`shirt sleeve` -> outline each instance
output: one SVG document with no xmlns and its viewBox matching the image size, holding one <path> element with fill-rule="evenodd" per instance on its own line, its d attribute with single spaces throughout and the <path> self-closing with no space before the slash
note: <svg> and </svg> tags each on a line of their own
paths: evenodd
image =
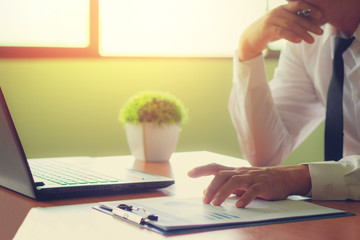
<svg viewBox="0 0 360 240">
<path fill-rule="evenodd" d="M 308 163 L 312 184 L 312 198 L 315 200 L 345 200 L 349 199 L 354 200 L 360 200 L 360 155 L 351 155 L 344 158 L 337 162 L 331 161 L 327 162 L 322 162 Z"/>
<path fill-rule="evenodd" d="M 232 121 L 237 133 L 238 139 L 244 156 L 251 164 L 255 166 L 276 165 L 280 163 L 279 159 L 284 158 L 281 156 L 277 156 L 277 149 L 282 145 L 272 139 L 278 139 L 284 136 L 284 129 L 278 127 L 279 117 L 275 108 L 270 89 L 267 81 L 263 57 L 261 55 L 255 58 L 245 62 L 239 62 L 236 53 L 234 59 L 234 68 L 233 87 L 231 92 L 228 106 Z M 287 155 L 291 148 L 282 150 L 280 154 Z M 269 145 L 270 142 L 275 143 Z"/>
<path fill-rule="evenodd" d="M 238 139 L 244 156 L 253 166 L 262 166 L 277 165 L 284 161 L 287 157 L 320 123 L 324 118 L 324 110 L 317 97 L 314 86 L 305 66 L 303 56 L 307 56 L 297 46 L 293 46 L 283 49 L 273 80 L 269 84 L 266 77 L 264 59 L 261 55 L 255 58 L 245 62 L 239 62 L 237 55 L 235 53 L 234 60 L 233 87 L 231 92 L 228 106 L 232 121 L 237 133 Z"/>
</svg>

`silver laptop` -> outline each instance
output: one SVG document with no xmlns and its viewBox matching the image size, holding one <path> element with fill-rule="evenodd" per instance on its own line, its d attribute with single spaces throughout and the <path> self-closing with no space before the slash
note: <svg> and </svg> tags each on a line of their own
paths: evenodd
<svg viewBox="0 0 360 240">
<path fill-rule="evenodd" d="M 2 91 L 0 87 L 0 186 L 10 189 L 19 193 L 38 200 L 47 200 L 76 197 L 81 197 L 105 195 L 138 191 L 145 191 L 153 189 L 163 188 L 174 184 L 174 180 L 169 178 L 138 171 L 131 169 L 119 169 L 114 177 L 110 175 L 89 170 L 85 165 L 80 166 L 72 163 L 78 161 L 86 162 L 86 158 L 78 158 L 80 157 L 61 159 L 54 158 L 44 159 L 27 159 L 11 116 Z M 92 161 L 98 160 L 102 159 L 92 159 Z"/>
</svg>

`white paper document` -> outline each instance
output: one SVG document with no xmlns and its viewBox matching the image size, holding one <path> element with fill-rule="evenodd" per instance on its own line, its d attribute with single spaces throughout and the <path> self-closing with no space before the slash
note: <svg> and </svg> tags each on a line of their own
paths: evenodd
<svg viewBox="0 0 360 240">
<path fill-rule="evenodd" d="M 300 221 L 323 218 L 352 216 L 352 213 L 325 207 L 303 201 L 288 200 L 282 201 L 268 201 L 256 200 L 244 209 L 239 209 L 235 207 L 236 198 L 230 198 L 220 207 L 203 204 L 201 198 L 158 197 L 160 198 L 149 198 L 100 203 L 94 203 L 48 207 L 39 207 L 31 209 L 13 240 L 33 240 L 35 235 L 37 240 L 45 240 L 84 239 L 91 240 L 106 239 L 113 240 L 124 239 L 122 236 L 123 232 L 130 232 L 138 239 L 153 239 L 148 231 L 141 231 L 145 228 L 157 233 L 167 235 L 180 234 L 213 230 L 279 223 L 283 223 L 291 221 Z M 113 215 L 111 211 L 98 207 L 105 204 L 109 208 L 117 207 L 120 203 L 143 208 L 150 212 L 158 215 L 158 220 L 136 225 Z"/>
<path fill-rule="evenodd" d="M 255 223 L 270 221 L 278 221 L 283 222 L 304 218 L 312 219 L 309 217 L 328 217 L 346 215 L 347 212 L 331 208 L 329 208 L 303 201 L 288 200 L 276 201 L 255 200 L 249 204 L 246 208 L 242 209 L 236 208 L 235 204 L 238 198 L 234 197 L 229 198 L 220 206 L 215 206 L 207 204 L 203 204 L 200 198 L 191 198 L 162 197 L 156 198 L 129 200 L 118 202 L 107 202 L 99 204 L 100 209 L 109 208 L 114 208 L 121 203 L 134 206 L 136 208 L 143 208 L 152 213 L 158 215 L 158 221 L 147 221 L 147 223 L 165 231 L 216 226 L 225 225 Z"/>
</svg>

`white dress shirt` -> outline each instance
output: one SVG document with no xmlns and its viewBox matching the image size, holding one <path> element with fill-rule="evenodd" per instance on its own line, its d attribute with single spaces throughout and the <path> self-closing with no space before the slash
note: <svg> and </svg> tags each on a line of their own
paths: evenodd
<svg viewBox="0 0 360 240">
<path fill-rule="evenodd" d="M 240 63 L 236 53 L 234 59 L 234 69 L 233 86 L 229 101 L 229 109 L 244 156 L 253 165 L 260 166 L 277 165 L 283 162 L 292 151 L 302 143 L 325 118 L 327 92 L 332 72 L 332 64 L 334 44 L 335 29 L 328 24 L 324 26 L 324 33 L 320 36 L 315 36 L 315 42 L 311 44 L 304 43 L 296 44 L 288 43 L 281 53 L 277 69 L 275 70 L 274 79 L 268 84 L 266 77 L 263 57 L 259 56 L 248 61 Z M 337 162 L 324 162 L 322 158 L 316 163 L 308 163 L 312 182 L 312 199 L 335 200 L 349 199 L 360 200 L 360 24 L 354 34 L 355 40 L 343 56 L 345 64 L 344 91 L 343 95 L 344 129 L 344 158 Z"/>
</svg>

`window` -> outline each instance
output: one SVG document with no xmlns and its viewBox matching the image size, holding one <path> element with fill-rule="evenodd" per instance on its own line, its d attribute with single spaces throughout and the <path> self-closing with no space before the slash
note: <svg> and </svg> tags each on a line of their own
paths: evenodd
<svg viewBox="0 0 360 240">
<path fill-rule="evenodd" d="M 0 0 L 0 14 L 1 18 L 0 25 L 0 45 L 5 46 L 26 46 L 65 47 L 86 47 L 89 43 L 89 0 L 49 0 Z"/>
<path fill-rule="evenodd" d="M 277 7 L 283 4 L 286 4 L 287 2 L 287 0 L 268 0 L 268 4 L 267 8 L 270 9 L 276 8 Z"/>
<path fill-rule="evenodd" d="M 133 0 L 100 0 L 100 54 L 106 56 L 184 56 L 227 57 L 232 55 L 238 39 L 243 28 L 265 11 L 266 2 L 259 6 L 259 1 L 219 0 Z"/>
<path fill-rule="evenodd" d="M 99 0 L 10 0 L 0 0 L 0 57 L 114 57 L 123 56 L 196 57 L 231 57 L 239 37 L 244 28 L 257 18 L 263 14 L 267 6 L 267 0 L 246 1 L 240 0 Z"/>
<path fill-rule="evenodd" d="M 36 58 L 43 57 L 48 58 L 67 57 L 71 58 L 78 57 L 98 57 L 98 19 L 97 8 L 98 0 L 50 0 L 0 0 L 0 58 Z"/>
</svg>

